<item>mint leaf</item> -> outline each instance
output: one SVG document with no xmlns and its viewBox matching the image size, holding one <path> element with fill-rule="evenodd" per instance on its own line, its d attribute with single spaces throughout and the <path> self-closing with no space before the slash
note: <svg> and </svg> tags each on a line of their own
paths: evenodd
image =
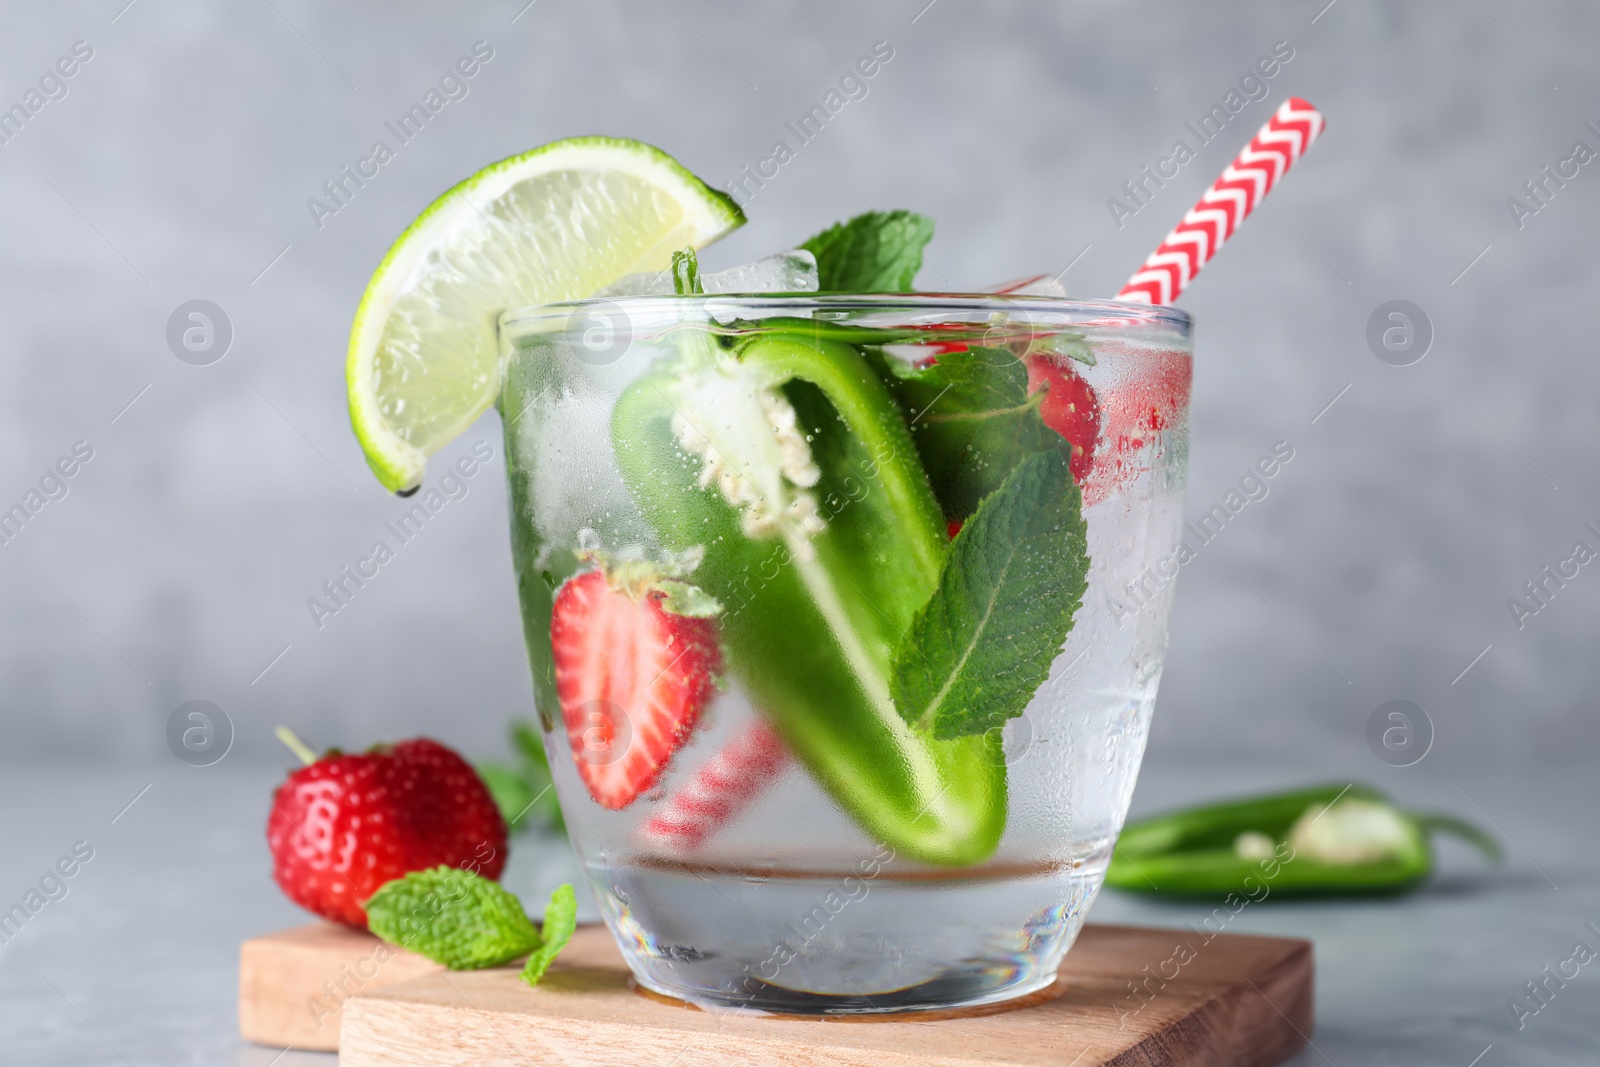
<svg viewBox="0 0 1600 1067">
<path fill-rule="evenodd" d="M 514 764 L 498 762 L 475 763 L 474 768 L 487 786 L 509 829 L 515 834 L 540 824 L 564 835 L 565 826 L 541 738 L 528 723 L 518 722 L 511 729 L 512 748 L 520 759 Z"/>
<path fill-rule="evenodd" d="M 532 807 L 524 814 L 523 823 L 535 817 L 552 830 L 564 836 L 566 832 L 564 819 L 541 737 L 526 723 L 517 723 L 512 730 L 513 745 L 522 757 L 521 775 L 533 794 Z"/>
<path fill-rule="evenodd" d="M 880 358 L 879 372 L 904 412 L 919 454 L 947 519 L 961 520 L 972 514 L 983 499 L 998 489 L 1024 455 L 1060 446 L 1061 436 L 1045 426 L 1039 412 L 1044 393 L 1028 394 L 1028 373 L 1025 363 L 1008 349 L 976 347 L 940 355 L 927 367 L 913 368 L 891 357 Z"/>
<path fill-rule="evenodd" d="M 405 948 L 456 971 L 501 965 L 541 946 L 541 938 L 515 896 L 497 883 L 470 872 L 441 865 L 430 870 L 416 871 L 385 884 L 365 904 L 370 931 L 389 943 Z"/>
<path fill-rule="evenodd" d="M 984 733 L 1021 714 L 1048 673 L 1067 636 L 1087 585 L 1086 528 L 1065 448 L 1056 448 L 1025 456 L 996 492 L 985 499 L 952 544 L 937 590 L 913 620 L 895 652 L 891 687 L 896 706 L 907 721 L 941 739 Z"/>
<path fill-rule="evenodd" d="M 487 788 L 509 830 L 514 832 L 523 829 L 527 825 L 536 794 L 521 769 L 506 764 L 493 762 L 477 762 L 472 765 Z"/>
<path fill-rule="evenodd" d="M 576 930 L 576 900 L 572 884 L 562 884 L 553 892 L 545 913 L 541 931 L 542 945 L 530 953 L 521 976 L 528 985 L 536 986 L 551 963 L 568 943 Z"/>
<path fill-rule="evenodd" d="M 531 768 L 536 768 L 548 776 L 549 771 L 547 757 L 542 740 L 529 723 L 519 722 L 512 725 L 511 736 L 513 747 L 522 758 L 524 763 Z"/>
<path fill-rule="evenodd" d="M 700 279 L 697 255 L 692 246 L 673 253 L 671 268 L 671 272 L 676 295 L 698 295 L 704 292 Z"/>
<path fill-rule="evenodd" d="M 898 210 L 889 212 L 868 212 L 818 234 L 799 246 L 816 257 L 820 292 L 909 292 L 923 261 L 923 248 L 932 239 L 934 227 L 932 219 L 909 211 Z"/>
</svg>

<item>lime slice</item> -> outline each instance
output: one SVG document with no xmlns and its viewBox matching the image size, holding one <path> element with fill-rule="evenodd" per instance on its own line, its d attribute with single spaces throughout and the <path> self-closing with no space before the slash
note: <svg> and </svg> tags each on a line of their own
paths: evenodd
<svg viewBox="0 0 1600 1067">
<path fill-rule="evenodd" d="M 631 140 L 587 136 L 559 141 L 488 166 L 440 196 L 394 243 L 367 286 L 352 327 L 346 371 L 350 419 L 370 465 L 385 488 L 405 494 L 420 485 L 429 456 L 465 430 L 497 397 L 501 379 L 495 320 L 504 309 L 585 297 L 633 272 L 666 270 L 676 249 L 705 246 L 743 223 L 745 217 L 731 198 L 712 189 L 659 149 Z"/>
</svg>

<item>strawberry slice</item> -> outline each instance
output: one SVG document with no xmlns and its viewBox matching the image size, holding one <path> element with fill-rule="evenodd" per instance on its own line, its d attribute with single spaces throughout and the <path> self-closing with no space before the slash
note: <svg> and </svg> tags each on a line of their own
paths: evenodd
<svg viewBox="0 0 1600 1067">
<path fill-rule="evenodd" d="M 1189 403 L 1191 360 L 1187 353 L 1175 352 L 1141 353 L 1133 365 L 1134 371 L 1119 387 L 1111 391 L 1107 402 L 1100 405 L 1100 438 L 1092 473 L 1082 485 L 1085 505 L 1089 507 L 1113 495 L 1148 469 L 1150 458 L 1145 449 L 1184 419 Z"/>
<path fill-rule="evenodd" d="M 664 605 L 668 598 L 662 582 L 611 573 L 602 568 L 575 576 L 563 584 L 554 602 L 551 631 L 556 687 L 575 765 L 595 801 L 609 810 L 623 809 L 658 782 L 671 756 L 691 733 L 714 691 L 714 679 L 722 665 L 713 619 L 672 613 Z"/>
<path fill-rule="evenodd" d="M 1028 376 L 1028 391 L 1031 396 L 1043 389 L 1048 391 L 1039 409 L 1044 423 L 1071 443 L 1072 451 L 1069 467 L 1077 484 L 1083 486 L 1093 467 L 1095 453 L 1101 430 L 1101 411 L 1095 391 L 1066 361 L 1033 354 L 1025 359 Z M 935 366 L 940 355 L 966 351 L 969 346 L 956 342 L 935 342 L 924 346 L 934 353 L 916 360 L 913 365 L 920 370 Z M 954 537 L 960 526 L 960 521 L 950 523 L 950 537 Z"/>
<path fill-rule="evenodd" d="M 1146 469 L 1138 457 L 1147 444 L 1181 419 L 1189 404 L 1190 360 L 1186 354 L 1175 352 L 1141 357 L 1138 373 L 1111 394 L 1109 402 L 1103 405 L 1092 386 L 1077 373 L 1069 359 L 1041 354 L 1025 355 L 1029 395 L 1047 391 L 1039 409 L 1043 422 L 1072 444 L 1069 468 L 1083 492 L 1083 505 L 1092 506 L 1108 498 Z M 914 362 L 918 370 L 936 365 L 940 356 L 965 350 L 968 346 L 958 342 L 934 342 L 924 345 L 933 353 Z M 959 530 L 959 522 L 950 524 L 952 538 Z"/>
<path fill-rule="evenodd" d="M 1029 394 L 1047 390 L 1040 407 L 1041 417 L 1045 424 L 1071 443 L 1070 469 L 1075 481 L 1082 487 L 1091 470 L 1101 428 L 1101 411 L 1095 391 L 1065 360 L 1036 355 L 1026 358 Z"/>
</svg>

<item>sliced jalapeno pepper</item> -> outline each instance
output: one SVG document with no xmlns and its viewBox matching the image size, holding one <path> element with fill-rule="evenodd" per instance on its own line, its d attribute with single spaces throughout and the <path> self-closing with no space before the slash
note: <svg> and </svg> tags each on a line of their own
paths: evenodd
<svg viewBox="0 0 1600 1067">
<path fill-rule="evenodd" d="M 718 623 L 730 669 L 822 787 L 864 830 L 909 858 L 947 866 L 977 863 L 995 851 L 1006 821 L 1006 778 L 997 735 L 938 741 L 906 724 L 891 700 L 889 674 L 896 642 L 937 586 L 947 542 L 945 523 L 898 407 L 857 348 L 807 332 L 766 328 L 730 351 L 704 330 L 685 328 L 678 358 L 630 386 L 614 407 L 612 429 L 619 469 L 642 512 L 667 550 L 705 548 L 694 582 L 725 605 Z"/>
<path fill-rule="evenodd" d="M 1208 805 L 1135 822 L 1124 827 L 1106 877 L 1107 884 L 1123 890 L 1170 897 L 1217 898 L 1237 893 L 1251 898 L 1399 894 L 1418 887 L 1433 870 L 1431 832 L 1445 832 L 1466 839 L 1494 860 L 1501 854 L 1498 844 L 1485 832 L 1452 816 L 1408 812 L 1395 807 L 1380 791 L 1360 785 L 1331 785 Z"/>
</svg>

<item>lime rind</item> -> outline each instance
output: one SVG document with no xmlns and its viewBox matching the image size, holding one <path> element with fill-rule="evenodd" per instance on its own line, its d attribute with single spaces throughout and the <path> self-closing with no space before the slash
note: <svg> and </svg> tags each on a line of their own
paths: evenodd
<svg viewBox="0 0 1600 1067">
<path fill-rule="evenodd" d="M 371 467 L 384 487 L 404 494 L 420 485 L 429 456 L 462 432 L 497 399 L 500 379 L 495 319 L 505 308 L 581 298 L 630 273 L 665 268 L 677 248 L 706 246 L 745 222 L 743 214 L 730 196 L 711 188 L 658 148 L 624 138 L 586 137 L 558 141 L 490 165 L 440 195 L 393 243 L 368 284 L 352 325 L 345 373 L 351 422 Z"/>
</svg>

